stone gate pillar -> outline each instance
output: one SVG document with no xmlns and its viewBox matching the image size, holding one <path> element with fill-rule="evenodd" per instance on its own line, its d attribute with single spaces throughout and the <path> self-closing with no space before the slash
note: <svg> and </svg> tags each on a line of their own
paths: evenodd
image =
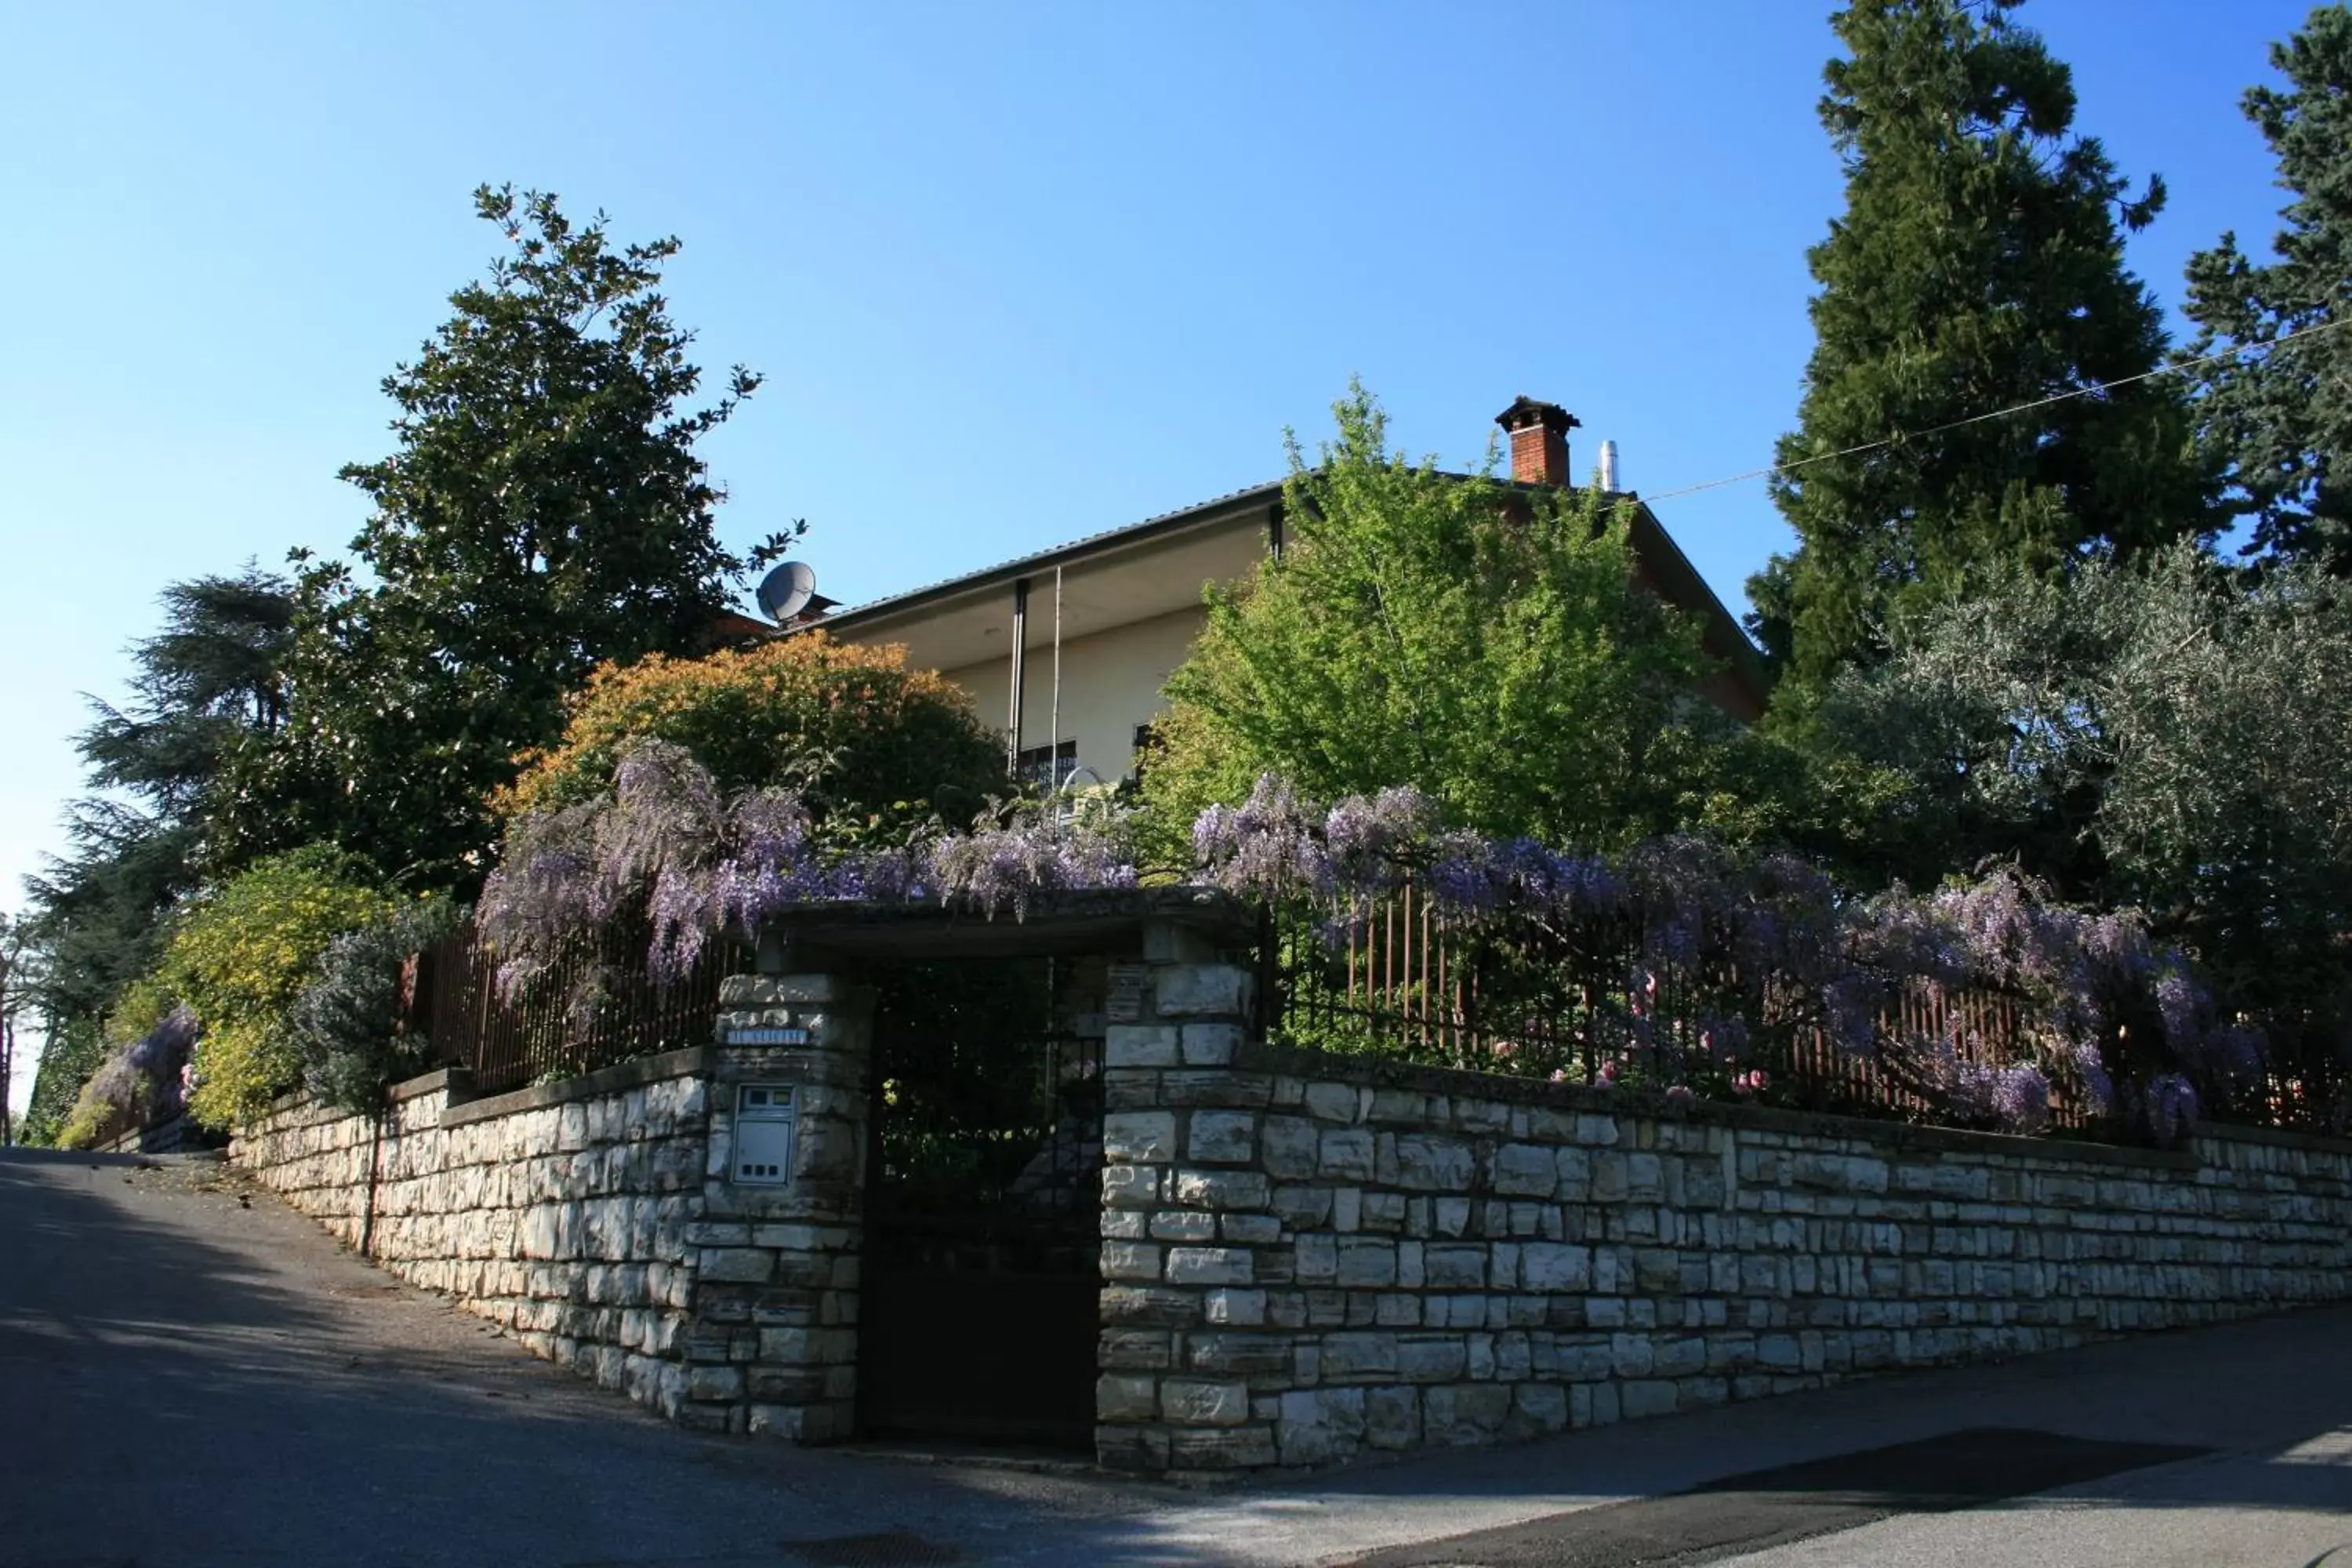
<svg viewBox="0 0 2352 1568">
<path fill-rule="evenodd" d="M 1268 1177 L 1255 1167 L 1266 1079 L 1232 1070 L 1255 1026 L 1255 978 L 1249 968 L 1224 960 L 1210 933 L 1170 920 L 1145 926 L 1143 952 L 1150 978 L 1141 1016 L 1107 1030 L 1100 1318 L 1096 1454 L 1106 1467 L 1150 1471 L 1258 1467 L 1276 1462 L 1268 1424 L 1254 1425 L 1245 1373 L 1237 1374 L 1232 1356 L 1259 1350 L 1253 1330 L 1265 1322 L 1268 1279 L 1257 1271 L 1257 1245 L 1275 1240 L 1280 1223 L 1268 1213 Z"/>
<path fill-rule="evenodd" d="M 845 1439 L 854 1426 L 873 996 L 870 990 L 836 973 L 730 975 L 722 984 L 710 1095 L 704 1217 L 687 1238 L 694 1281 L 682 1422 L 704 1428 L 771 1433 L 807 1444 Z"/>
</svg>

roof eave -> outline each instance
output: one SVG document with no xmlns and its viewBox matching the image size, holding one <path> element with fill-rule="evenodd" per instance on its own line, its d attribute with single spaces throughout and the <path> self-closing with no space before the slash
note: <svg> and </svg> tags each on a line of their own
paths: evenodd
<svg viewBox="0 0 2352 1568">
<path fill-rule="evenodd" d="M 997 588 L 1008 588 L 1017 580 L 1215 524 L 1256 509 L 1279 497 L 1286 481 L 1277 480 L 1234 492 L 1178 510 L 1076 541 L 978 572 L 912 590 L 842 611 L 811 625 L 826 629 L 855 627 Z"/>
</svg>

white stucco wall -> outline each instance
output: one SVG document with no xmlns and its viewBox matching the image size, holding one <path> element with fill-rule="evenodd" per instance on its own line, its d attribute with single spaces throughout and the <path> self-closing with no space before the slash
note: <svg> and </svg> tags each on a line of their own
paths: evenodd
<svg viewBox="0 0 2352 1568">
<path fill-rule="evenodd" d="M 1162 711 L 1161 686 L 1181 661 L 1205 622 L 1205 609 L 1193 606 L 1085 637 L 1063 642 L 1058 741 L 1076 741 L 1079 763 L 1114 784 L 1132 771 L 1133 731 Z M 1054 654 L 1050 643 L 1029 650 L 1022 730 L 1024 750 L 1047 744 L 1054 706 Z M 943 672 L 972 696 L 981 719 L 1002 729 L 1009 717 L 1010 658 L 1001 658 Z"/>
</svg>

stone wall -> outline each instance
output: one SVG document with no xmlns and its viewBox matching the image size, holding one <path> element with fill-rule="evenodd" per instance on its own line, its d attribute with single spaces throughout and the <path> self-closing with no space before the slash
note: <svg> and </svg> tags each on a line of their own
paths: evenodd
<svg viewBox="0 0 2352 1568">
<path fill-rule="evenodd" d="M 195 1128 L 184 1111 L 164 1121 L 127 1131 L 92 1146 L 92 1152 L 106 1153 L 165 1153 L 193 1152 L 204 1147 L 202 1130 Z"/>
<path fill-rule="evenodd" d="M 793 1047 L 707 1047 L 654 1057 L 544 1087 L 469 1100 L 461 1079 L 439 1072 L 399 1087 L 383 1119 L 349 1115 L 295 1095 L 232 1142 L 229 1158 L 385 1268 L 509 1330 L 526 1345 L 684 1424 L 709 1430 L 768 1431 L 813 1441 L 847 1436 L 855 1390 L 857 1186 L 865 1132 L 866 997 L 828 976 L 730 977 L 720 1029 L 757 1023 L 795 1037 Z M 791 1086 L 799 1120 L 789 1184 L 742 1187 L 730 1178 L 735 1090 L 744 1081 Z"/>
<path fill-rule="evenodd" d="M 1199 932 L 1162 921 L 1140 931 L 1149 982 L 1107 1029 L 1097 1454 L 1108 1465 L 1180 1476 L 1322 1464 L 1367 1451 L 1484 1443 L 1785 1392 L 1877 1370 L 2024 1354 L 2106 1333 L 2198 1323 L 2352 1296 L 2352 1144 L 2218 1130 L 2169 1152 L 2014 1138 L 1705 1103 L 1679 1109 L 1633 1095 L 1269 1049 L 1251 1039 L 1252 978 Z M 488 1100 L 438 1074 L 403 1087 L 380 1121 L 290 1100 L 234 1143 L 230 1157 L 390 1269 L 510 1329 L 528 1345 L 693 1426 L 824 1441 L 850 1435 L 856 1414 L 872 997 L 835 974 L 730 978 L 716 1044 Z M 796 1118 L 787 1181 L 767 1184 L 734 1121 L 739 1093 L 786 1089 Z"/>
<path fill-rule="evenodd" d="M 1324 1463 L 1365 1451 L 1492 1442 L 1801 1389 L 1872 1371 L 2011 1356 L 2068 1345 L 2097 1334 L 2171 1327 L 2345 1299 L 2352 1290 L 2352 1145 L 2247 1132 L 2200 1136 L 2184 1151 L 2131 1150 L 1701 1103 L 1682 1112 L 1624 1094 L 1261 1048 L 1192 1051 L 1192 1033 L 1161 1023 L 1113 1030 L 1108 1044 L 1098 1451 L 1106 1464 L 1180 1475 Z M 1180 1005 L 1247 979 L 1230 968 L 1223 984 L 1189 973 L 1177 982 Z"/>
<path fill-rule="evenodd" d="M 674 1415 L 689 1392 L 682 1341 L 691 1324 L 695 1279 L 685 1260 L 686 1234 L 701 1217 L 709 1137 L 706 1053 L 690 1050 L 561 1085 L 471 1102 L 440 1072 L 402 1086 L 382 1122 L 294 1098 L 232 1142 L 230 1158 L 341 1239 L 407 1281 L 455 1297 L 465 1308 L 509 1329 L 525 1346 Z"/>
</svg>

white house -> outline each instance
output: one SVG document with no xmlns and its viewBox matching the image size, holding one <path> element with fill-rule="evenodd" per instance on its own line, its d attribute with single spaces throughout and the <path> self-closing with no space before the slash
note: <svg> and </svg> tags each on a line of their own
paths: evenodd
<svg viewBox="0 0 2352 1568">
<path fill-rule="evenodd" d="M 1146 728 L 1163 709 L 1161 688 L 1205 623 L 1204 585 L 1242 578 L 1283 540 L 1283 484 L 1278 479 L 929 586 L 793 623 L 793 631 L 817 626 L 846 642 L 904 645 L 911 666 L 936 668 L 972 695 L 982 717 L 1002 723 L 1023 773 L 1060 782 L 1082 769 L 1108 783 L 1130 774 Z M 1703 619 L 1706 648 L 1720 667 L 1704 694 L 1734 717 L 1750 722 L 1763 711 L 1765 688 L 1760 661 L 1740 627 L 1644 505 L 1637 507 L 1632 533 L 1640 579 L 1667 601 Z M 1570 484 L 1567 431 L 1580 423 L 1561 407 L 1521 397 L 1496 418 L 1510 437 L 1513 481 L 1529 486 Z"/>
</svg>

